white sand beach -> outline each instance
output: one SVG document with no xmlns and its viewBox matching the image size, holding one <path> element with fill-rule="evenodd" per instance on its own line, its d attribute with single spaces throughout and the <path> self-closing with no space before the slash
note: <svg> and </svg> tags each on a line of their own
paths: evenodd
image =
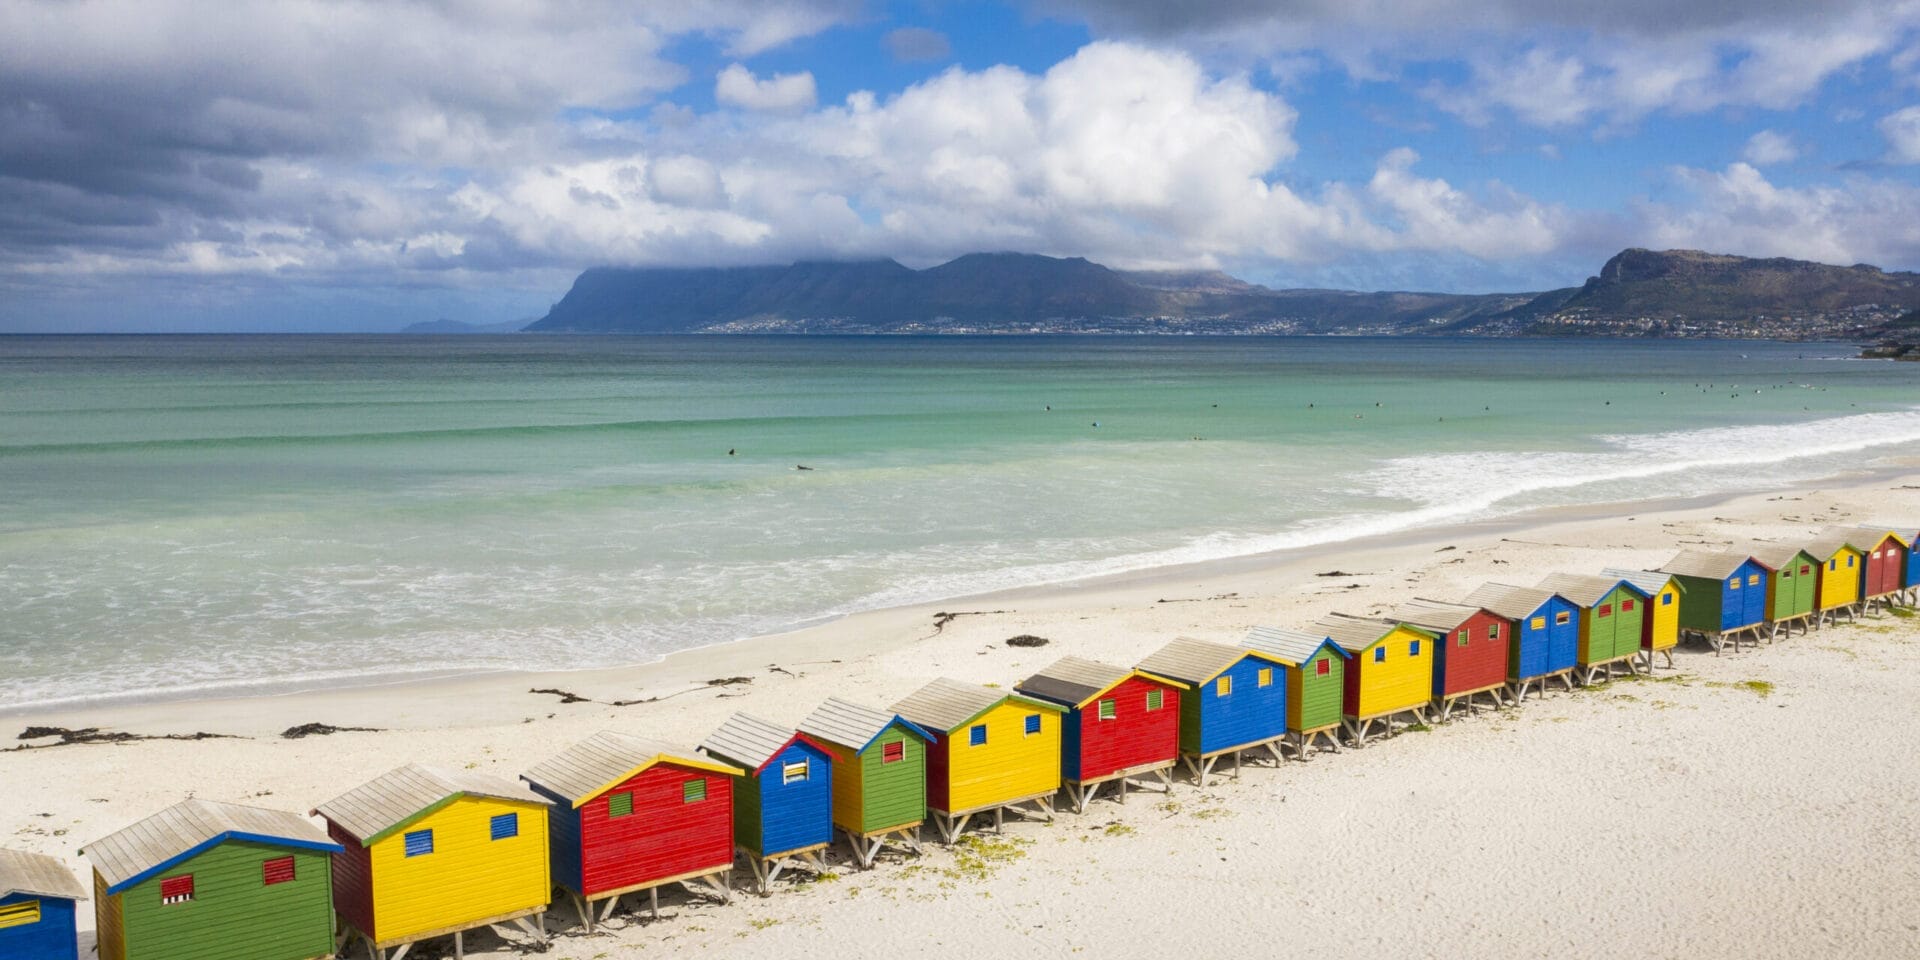
<svg viewBox="0 0 1920 960">
<path fill-rule="evenodd" d="M 673 895 L 656 924 L 625 916 L 587 937 L 563 911 L 550 914 L 555 957 L 937 955 L 1147 955 L 1184 942 L 1203 952 L 1334 957 L 1799 957 L 1914 957 L 1920 945 L 1920 763 L 1913 754 L 1920 723 L 1920 618 L 1879 616 L 1723 656 L 1688 646 L 1658 676 L 1554 696 L 1307 761 L 1247 767 L 1240 776 L 1094 806 L 911 859 L 782 884 L 766 899 L 742 893 L 725 906 Z M 1426 531 L 1293 555 L 1249 558 L 859 615 L 799 632 L 684 653 L 657 664 L 587 673 L 502 675 L 247 699 L 77 707 L 0 718 L 7 739 L 26 726 L 94 727 L 145 735 L 215 733 L 235 738 L 44 746 L 0 754 L 0 844 L 57 855 L 82 872 L 79 846 L 190 795 L 302 811 L 406 760 L 472 767 L 510 777 L 601 728 L 693 744 L 737 708 L 794 723 L 830 694 L 884 706 L 938 675 L 1007 686 L 1065 654 L 1130 664 L 1177 634 L 1232 641 L 1255 623 L 1297 627 L 1330 610 L 1372 614 L 1413 596 L 1454 600 L 1488 579 L 1529 585 L 1550 571 L 1657 565 L 1682 546 L 1805 534 L 1828 523 L 1920 519 L 1920 479 L 1864 479 L 1705 503 L 1596 508 Z M 279 731 L 306 722 L 382 729 L 288 740 Z M 469 956 L 515 956 L 509 943 L 488 935 L 468 938 Z M 1017 633 L 1048 638 L 1040 650 L 1005 646 Z"/>
</svg>

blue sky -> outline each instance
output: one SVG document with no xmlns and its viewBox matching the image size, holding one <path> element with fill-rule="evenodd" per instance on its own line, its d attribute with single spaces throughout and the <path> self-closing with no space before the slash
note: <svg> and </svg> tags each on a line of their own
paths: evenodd
<svg viewBox="0 0 1920 960">
<path fill-rule="evenodd" d="M 1022 250 L 1132 267 L 1220 268 L 1268 285 L 1469 291 L 1544 289 L 1578 283 L 1625 246 L 1675 247 L 1920 269 L 1920 3 L 1899 0 L 1545 3 L 1538 0 L 1028 0 L 1012 1 L 713 0 L 670 5 L 591 0 L 534 6 L 494 0 L 290 0 L 232 8 L 183 0 L 0 0 L 0 330 L 381 330 L 439 316 L 485 323 L 538 315 L 589 265 L 686 265 L 891 256 L 920 267 L 972 250 Z"/>
</svg>

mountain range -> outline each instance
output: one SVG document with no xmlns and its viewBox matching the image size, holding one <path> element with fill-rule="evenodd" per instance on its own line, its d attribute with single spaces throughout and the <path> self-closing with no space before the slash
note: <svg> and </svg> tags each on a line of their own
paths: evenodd
<svg viewBox="0 0 1920 960">
<path fill-rule="evenodd" d="M 562 300 L 526 330 L 541 332 L 660 333 L 1196 333 L 1538 335 L 1830 339 L 1875 336 L 1920 305 L 1920 274 L 1782 259 L 1756 259 L 1692 251 L 1626 249 L 1579 287 L 1508 294 L 1463 294 L 1267 288 L 1215 271 L 1121 271 L 1079 258 L 980 252 L 918 271 L 891 260 L 795 263 L 783 266 L 684 268 L 593 268 L 582 273 Z"/>
</svg>

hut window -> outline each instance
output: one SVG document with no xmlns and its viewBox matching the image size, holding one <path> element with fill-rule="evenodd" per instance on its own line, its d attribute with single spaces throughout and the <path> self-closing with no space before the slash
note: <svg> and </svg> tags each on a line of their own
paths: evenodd
<svg viewBox="0 0 1920 960">
<path fill-rule="evenodd" d="M 160 891 L 163 904 L 174 904 L 193 901 L 195 892 L 194 876 L 189 874 L 162 879 Z"/>
<path fill-rule="evenodd" d="M 262 866 L 263 885 L 269 886 L 290 882 L 296 879 L 295 861 L 294 857 L 289 856 L 263 861 Z"/>
<path fill-rule="evenodd" d="M 1564 611 L 1556 613 L 1555 620 L 1556 625 L 1566 625 L 1570 623 L 1570 612 Z"/>
<path fill-rule="evenodd" d="M 1487 637 L 1491 640 L 1497 640 L 1500 636 L 1500 624 L 1496 623 L 1491 623 L 1488 627 Z"/>
<path fill-rule="evenodd" d="M 1041 717 L 1037 714 L 1030 714 L 1025 717 L 1024 724 L 1024 731 L 1026 735 L 1031 736 L 1041 733 Z"/>
<path fill-rule="evenodd" d="M 1829 572 L 1837 570 L 1837 560 L 1830 559 L 1827 564 Z"/>
<path fill-rule="evenodd" d="M 1810 575 L 1810 565 L 1802 564 L 1798 572 L 1803 576 Z"/>
<path fill-rule="evenodd" d="M 1855 564 L 1855 559 L 1852 555 L 1848 555 L 1847 558 L 1848 563 L 1847 564 L 1849 568 L 1853 567 Z"/>
<path fill-rule="evenodd" d="M 633 797 L 631 791 L 624 791 L 611 794 L 608 800 L 608 815 L 610 819 L 625 817 L 631 815 L 633 811 Z"/>
<path fill-rule="evenodd" d="M 1259 668 L 1257 675 L 1257 686 L 1263 688 L 1271 685 L 1272 681 L 1272 668 Z"/>
<path fill-rule="evenodd" d="M 1374 662 L 1379 663 L 1383 663 L 1386 658 L 1386 648 L 1383 646 L 1374 648 Z"/>
<path fill-rule="evenodd" d="M 707 785 L 705 779 L 694 779 L 683 784 L 683 804 L 689 804 L 704 801 L 707 796 Z"/>
<path fill-rule="evenodd" d="M 1162 709 L 1164 700 L 1163 691 L 1158 689 L 1152 689 L 1147 692 L 1146 697 L 1146 709 L 1149 711 L 1157 711 Z"/>
<path fill-rule="evenodd" d="M 972 726 L 969 731 L 969 742 L 971 746 L 979 746 L 987 744 L 987 727 L 983 724 Z"/>
<path fill-rule="evenodd" d="M 430 854 L 434 851 L 434 838 L 432 829 L 405 833 L 404 838 L 404 850 L 406 858 Z"/>
<path fill-rule="evenodd" d="M 1600 604 L 1597 609 L 1597 616 L 1601 618 L 1611 617 L 1613 611 L 1612 604 Z"/>
<path fill-rule="evenodd" d="M 889 764 L 904 761 L 904 740 L 883 744 L 882 759 L 883 764 Z"/>
<path fill-rule="evenodd" d="M 1457 635 L 1457 646 L 1464 648 L 1469 646 L 1470 630 L 1466 629 L 1461 629 Z"/>
<path fill-rule="evenodd" d="M 1728 587 L 1732 590 L 1739 590 L 1741 587 L 1740 579 L 1736 576 L 1728 581 Z"/>
<path fill-rule="evenodd" d="M 1098 701 L 1098 718 L 1101 720 L 1112 720 L 1116 718 L 1117 714 L 1116 700 L 1110 698 Z"/>
<path fill-rule="evenodd" d="M 1421 648 L 1421 643 L 1418 639 L 1409 641 L 1409 657 L 1419 657 Z"/>
<path fill-rule="evenodd" d="M 1661 598 L 1661 606 L 1667 606 L 1672 605 L 1674 598 L 1673 594 L 1663 594 Z"/>
<path fill-rule="evenodd" d="M 29 900 L 0 907 L 0 929 L 37 924 L 40 920 L 40 904 L 38 900 Z"/>
<path fill-rule="evenodd" d="M 1232 678 L 1229 676 L 1221 676 L 1216 681 L 1216 697 L 1224 697 L 1230 695 L 1232 691 Z"/>
<path fill-rule="evenodd" d="M 805 783 L 809 778 L 810 768 L 808 761 L 804 760 L 796 762 L 782 764 L 782 780 L 783 784 Z"/>
<path fill-rule="evenodd" d="M 1621 603 L 1621 610 L 1624 612 L 1629 612 L 1635 609 L 1635 601 L 1631 599 L 1623 599 Z"/>
<path fill-rule="evenodd" d="M 490 829 L 491 839 L 495 841 L 517 837 L 519 833 L 517 812 L 492 816 L 490 823 Z"/>
<path fill-rule="evenodd" d="M 1533 617 L 1530 621 L 1529 628 L 1537 630 L 1546 628 L 1546 617 Z"/>
<path fill-rule="evenodd" d="M 1331 671 L 1331 660 L 1323 658 L 1316 663 L 1316 676 L 1329 676 Z"/>
<path fill-rule="evenodd" d="M 1757 574 L 1750 574 L 1747 579 L 1748 586 L 1758 586 L 1760 582 L 1760 576 Z"/>
</svg>

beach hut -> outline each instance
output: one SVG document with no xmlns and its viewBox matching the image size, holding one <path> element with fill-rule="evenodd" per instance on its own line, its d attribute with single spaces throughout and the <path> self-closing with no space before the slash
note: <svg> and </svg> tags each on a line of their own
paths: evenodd
<svg viewBox="0 0 1920 960">
<path fill-rule="evenodd" d="M 1809 627 L 1816 610 L 1819 561 L 1797 544 L 1754 541 L 1731 551 L 1736 554 L 1745 553 L 1766 568 L 1766 617 L 1769 639 L 1777 637 L 1783 632 L 1790 636 L 1795 625 L 1804 633 Z"/>
<path fill-rule="evenodd" d="M 1866 551 L 1853 541 L 1865 539 L 1858 534 L 1841 531 L 1828 531 L 1802 545 L 1805 550 L 1819 561 L 1815 622 L 1816 626 L 1835 621 L 1843 615 L 1852 620 L 1862 605 L 1863 573 Z"/>
<path fill-rule="evenodd" d="M 553 889 L 549 869 L 547 799 L 514 782 L 480 772 L 406 764 L 318 806 L 314 812 L 328 822 L 328 833 L 343 849 L 335 853 L 332 867 L 334 904 L 349 936 L 358 935 L 376 960 L 401 960 L 415 942 L 451 936 L 457 956 L 464 953 L 464 931 L 512 924 L 545 945 L 544 915 Z"/>
<path fill-rule="evenodd" d="M 84 888 L 63 863 L 48 855 L 0 848 L 0 956 L 12 960 L 77 960 L 76 903 L 87 898 Z"/>
<path fill-rule="evenodd" d="M 870 868 L 879 852 L 889 846 L 919 854 L 919 828 L 926 816 L 926 754 L 934 735 L 895 713 L 877 710 L 832 697 L 801 722 L 799 730 L 826 748 L 832 757 L 833 823 L 844 833 L 860 866 Z"/>
<path fill-rule="evenodd" d="M 1267 654 L 1287 667 L 1287 730 L 1297 759 L 1306 760 L 1309 746 L 1323 738 L 1328 749 L 1338 752 L 1338 732 L 1343 716 L 1344 680 L 1349 654 L 1330 638 L 1322 634 L 1272 627 L 1256 626 L 1250 630 L 1244 641 L 1246 648 Z"/>
<path fill-rule="evenodd" d="M 743 713 L 735 713 L 699 746 L 700 751 L 720 761 L 743 769 L 733 796 L 735 848 L 748 861 L 763 897 L 786 865 L 809 864 L 818 874 L 827 871 L 822 852 L 833 842 L 832 754 L 822 745 L 796 730 Z"/>
<path fill-rule="evenodd" d="M 605 730 L 536 765 L 520 777 L 546 801 L 551 879 L 573 902 L 587 931 L 592 932 L 597 905 L 600 919 L 610 917 L 624 895 L 647 891 L 651 912 L 657 919 L 659 889 L 677 883 L 727 900 L 734 854 L 731 787 L 740 770 L 679 747 Z"/>
<path fill-rule="evenodd" d="M 1232 758 L 1236 774 L 1246 752 L 1266 751 L 1278 762 L 1284 759 L 1280 745 L 1287 736 L 1287 666 L 1267 653 L 1219 643 L 1180 636 L 1137 664 L 1141 671 L 1188 685 L 1191 691 L 1180 699 L 1180 752 L 1183 763 L 1201 787 L 1220 759 Z"/>
<path fill-rule="evenodd" d="M 342 849 L 314 824 L 295 813 L 192 798 L 82 848 L 92 866 L 98 950 L 100 960 L 317 960 L 335 955 L 334 904 L 329 885 L 328 857 Z"/>
<path fill-rule="evenodd" d="M 1672 651 L 1679 643 L 1679 587 L 1669 573 L 1610 567 L 1602 570 L 1600 575 L 1626 580 L 1648 595 L 1648 608 L 1643 619 L 1641 648 L 1648 673 L 1654 672 L 1654 654 L 1660 654 L 1669 668 L 1673 666 Z"/>
<path fill-rule="evenodd" d="M 934 736 L 928 751 L 927 808 L 942 839 L 949 843 L 959 836 L 973 817 L 991 812 L 998 830 L 1007 812 L 1026 817 L 1029 808 L 1051 821 L 1053 799 L 1061 785 L 1061 708 L 1056 704 L 1001 690 L 943 678 L 934 681 L 892 706 L 891 710 Z"/>
<path fill-rule="evenodd" d="M 1908 548 L 1903 561 L 1903 574 L 1904 596 L 1909 607 L 1920 600 L 1920 531 L 1907 537 Z"/>
<path fill-rule="evenodd" d="M 1522 702 L 1531 688 L 1544 692 L 1547 681 L 1559 679 L 1570 693 L 1573 688 L 1571 675 L 1576 665 L 1579 631 L 1577 605 L 1551 591 L 1496 583 L 1486 583 L 1471 593 L 1463 602 L 1476 606 L 1508 621 L 1510 638 L 1507 671 L 1508 695 L 1514 702 Z"/>
<path fill-rule="evenodd" d="M 1580 635 L 1576 661 L 1582 683 L 1594 683 L 1611 677 L 1614 665 L 1624 665 L 1630 673 L 1637 673 L 1636 663 L 1640 651 L 1648 594 L 1623 578 L 1569 574 L 1552 574 L 1540 581 L 1539 588 L 1551 590 L 1572 601 L 1580 608 Z"/>
<path fill-rule="evenodd" d="M 1186 684 L 1140 670 L 1124 668 L 1075 657 L 1065 657 L 1015 685 L 1017 692 L 1064 707 L 1061 754 L 1063 787 L 1079 813 L 1105 784 L 1114 784 L 1123 803 L 1128 779 L 1157 780 L 1166 790 L 1171 788 L 1170 770 L 1179 762 L 1180 709 Z"/>
<path fill-rule="evenodd" d="M 1418 598 L 1396 606 L 1387 619 L 1426 630 L 1439 638 L 1434 645 L 1432 701 L 1441 721 L 1446 721 L 1455 705 L 1463 705 L 1472 713 L 1476 708 L 1475 699 L 1484 695 L 1495 708 L 1503 707 L 1512 627 L 1505 619 L 1479 607 Z"/>
<path fill-rule="evenodd" d="M 1862 526 L 1831 532 L 1848 536 L 1865 554 L 1863 561 L 1864 568 L 1861 579 L 1863 603 L 1869 607 L 1875 604 L 1890 606 L 1904 587 L 1904 562 L 1911 543 L 1900 533 L 1893 529 Z"/>
<path fill-rule="evenodd" d="M 1683 550 L 1660 567 L 1659 571 L 1672 575 L 1679 590 L 1680 624 L 1682 631 L 1700 636 L 1719 653 L 1726 642 L 1734 642 L 1737 651 L 1741 636 L 1757 638 L 1767 619 L 1767 597 L 1766 580 L 1771 571 L 1759 560 L 1746 553 Z"/>
<path fill-rule="evenodd" d="M 1377 722 L 1385 735 L 1391 733 L 1394 717 L 1407 715 L 1424 724 L 1433 684 L 1433 645 L 1439 635 L 1424 628 L 1378 619 L 1332 614 L 1314 624 L 1314 631 L 1323 633 L 1344 649 L 1350 658 L 1344 678 L 1343 725 L 1355 747 L 1361 746 Z"/>
</svg>

